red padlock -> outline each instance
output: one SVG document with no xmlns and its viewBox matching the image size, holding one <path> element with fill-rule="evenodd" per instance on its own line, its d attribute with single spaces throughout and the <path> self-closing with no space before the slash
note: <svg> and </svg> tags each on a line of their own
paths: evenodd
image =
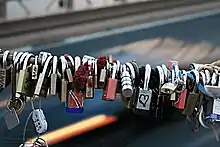
<svg viewBox="0 0 220 147">
<path fill-rule="evenodd" d="M 169 70 L 173 69 L 174 64 L 175 65 L 178 65 L 178 61 L 169 60 L 168 63 L 168 69 L 171 69 Z"/>
<path fill-rule="evenodd" d="M 184 109 L 185 107 L 186 100 L 187 94 L 187 90 L 186 88 L 183 92 L 178 95 L 178 99 L 176 103 L 175 102 L 174 106 L 179 109 Z M 184 82 L 185 86 L 186 85 L 187 75 L 186 71 L 184 70 L 183 69 L 183 74 L 182 74 Z"/>
<path fill-rule="evenodd" d="M 103 98 L 103 100 L 112 101 L 116 99 L 116 93 L 118 81 L 116 78 L 117 65 L 118 64 L 114 63 L 112 69 L 113 67 L 112 76 L 111 78 L 108 78 L 106 87 L 105 88 L 103 92 L 102 100 Z"/>
<path fill-rule="evenodd" d="M 66 111 L 70 113 L 82 113 L 83 111 L 83 106 L 84 102 L 83 95 L 81 92 L 77 92 L 72 90 L 70 90 L 68 94 L 68 100 L 67 104 Z"/>
</svg>

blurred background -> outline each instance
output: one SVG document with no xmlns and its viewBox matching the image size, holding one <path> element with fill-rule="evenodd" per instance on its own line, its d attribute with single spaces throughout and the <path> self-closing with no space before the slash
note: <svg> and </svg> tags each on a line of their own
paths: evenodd
<svg viewBox="0 0 220 147">
<path fill-rule="evenodd" d="M 0 48 L 12 51 L 27 51 L 35 53 L 42 51 L 50 52 L 55 55 L 60 55 L 66 53 L 73 56 L 78 55 L 90 55 L 95 56 L 111 54 L 122 62 L 136 60 L 139 65 L 151 64 L 154 67 L 162 63 L 167 64 L 168 60 L 178 60 L 183 67 L 193 62 L 200 63 L 208 63 L 219 59 L 220 55 L 220 0 L 103 0 L 0 0 Z M 81 114 L 72 114 L 65 112 L 65 107 L 60 102 L 57 97 L 48 97 L 42 100 L 42 108 L 45 113 L 49 128 L 46 134 L 41 137 L 48 141 L 49 145 L 58 147 L 67 146 L 82 147 L 93 146 L 100 147 L 104 146 L 133 147 L 145 146 L 152 147 L 170 146 L 191 147 L 219 146 L 211 130 L 206 130 L 202 129 L 196 133 L 192 132 L 190 127 L 185 123 L 185 119 L 178 110 L 171 114 L 171 118 L 165 120 L 157 124 L 149 118 L 135 115 L 123 105 L 123 102 L 119 99 L 113 102 L 101 101 L 102 90 L 96 90 L 94 99 L 85 101 L 85 111 Z M 3 147 L 16 147 L 20 145 L 22 141 L 22 135 L 25 122 L 31 110 L 30 103 L 26 104 L 24 112 L 20 116 L 20 125 L 10 131 L 7 128 L 3 116 L 5 109 L 6 102 L 11 97 L 11 87 L 9 86 L 0 93 L 0 145 Z M 28 140 L 36 137 L 36 133 L 33 127 L 33 123 L 30 119 L 28 126 L 26 138 Z M 34 103 L 38 106 L 38 99 Z"/>
</svg>

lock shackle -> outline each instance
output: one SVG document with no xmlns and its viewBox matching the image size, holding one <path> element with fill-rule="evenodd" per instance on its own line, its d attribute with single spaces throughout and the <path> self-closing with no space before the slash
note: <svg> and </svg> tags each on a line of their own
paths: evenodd
<svg viewBox="0 0 220 147">
<path fill-rule="evenodd" d="M 43 51 L 39 53 L 39 58 L 41 58 L 41 65 L 45 65 L 44 64 L 46 61 L 48 57 L 48 56 L 52 56 L 52 54 L 48 52 L 43 52 Z"/>
<path fill-rule="evenodd" d="M 17 64 L 17 69 L 21 69 L 21 66 L 25 58 L 29 53 L 30 52 L 27 52 L 23 53 L 21 57 L 19 59 L 19 64 Z"/>
<path fill-rule="evenodd" d="M 173 68 L 175 72 L 175 80 L 180 80 L 179 71 L 179 67 L 176 63 L 175 65 L 174 63 Z"/>
<path fill-rule="evenodd" d="M 135 71 L 133 65 L 129 62 L 124 63 L 128 66 L 130 72 L 128 72 L 132 74 L 130 75 L 132 80 L 132 83 L 134 83 L 135 79 Z"/>
<path fill-rule="evenodd" d="M 15 66 L 18 62 L 20 58 L 23 54 L 23 52 L 19 52 L 16 56 L 14 60 L 12 61 L 14 61 L 13 63 Z"/>
<path fill-rule="evenodd" d="M 87 62 L 89 61 L 87 60 L 95 60 L 95 58 L 91 56 L 85 55 L 84 55 L 82 59 L 83 64 Z"/>
<path fill-rule="evenodd" d="M 65 71 L 67 66 L 67 62 L 64 56 L 60 56 L 61 63 L 62 75 L 63 79 L 65 77 L 64 74 L 65 76 Z"/>
<path fill-rule="evenodd" d="M 12 57 L 13 61 L 14 61 L 18 53 L 16 50 L 14 53 L 13 51 L 13 59 Z"/>
<path fill-rule="evenodd" d="M 33 54 L 29 53 L 31 54 L 29 54 L 25 57 L 23 65 L 22 70 L 26 70 L 27 68 L 28 62 L 31 56 L 33 56 Z"/>
<path fill-rule="evenodd" d="M 209 83 L 211 78 L 209 70 L 205 69 L 204 72 L 206 76 L 206 84 L 208 84 Z"/>
<path fill-rule="evenodd" d="M 7 59 L 10 52 L 11 51 L 7 50 L 5 51 L 4 51 L 3 56 L 3 60 L 2 64 L 3 62 L 2 67 L 5 68 L 6 68 L 7 64 Z"/>
<path fill-rule="evenodd" d="M 38 65 L 38 56 L 36 55 L 34 59 L 34 65 Z"/>
<path fill-rule="evenodd" d="M 164 64 L 161 65 L 164 75 L 164 81 L 168 81 L 168 70 L 166 65 Z"/>
<path fill-rule="evenodd" d="M 42 74 L 46 74 L 48 67 L 49 64 L 51 59 L 52 59 L 53 56 L 49 56 L 46 60 L 43 68 Z"/>
<path fill-rule="evenodd" d="M 54 56 L 53 59 L 52 72 L 54 74 L 56 74 L 57 68 L 58 57 L 56 56 Z"/>
<path fill-rule="evenodd" d="M 19 60 L 19 64 L 20 66 L 23 62 L 25 58 L 29 53 L 30 52 L 26 52 L 24 53 L 23 53 Z"/>
<path fill-rule="evenodd" d="M 151 66 L 148 64 L 146 64 L 145 68 L 145 72 L 144 85 L 143 89 L 146 90 L 148 90 L 149 86 L 150 77 L 151 73 Z"/>
<path fill-rule="evenodd" d="M 195 79 L 194 82 L 196 86 L 199 82 L 199 72 L 196 70 L 192 70 L 191 72 L 195 77 Z M 196 87 L 195 85 L 194 88 Z"/>
<path fill-rule="evenodd" d="M 217 82 L 218 70 L 214 69 L 213 72 L 211 79 L 211 85 L 213 85 L 213 87 L 216 83 Z"/>
<path fill-rule="evenodd" d="M 117 67 L 117 73 L 121 71 L 120 70 L 121 64 L 119 60 L 116 61 Z"/>
<path fill-rule="evenodd" d="M 187 83 L 187 72 L 184 70 L 182 70 L 182 78 L 184 82 L 184 85 L 188 84 Z"/>
<path fill-rule="evenodd" d="M 74 66 L 74 61 L 73 57 L 67 54 L 64 55 L 64 56 L 68 62 L 69 60 L 72 65 L 73 68 Z"/>
<path fill-rule="evenodd" d="M 163 70 L 161 66 L 156 66 L 157 69 L 159 73 L 159 80 L 160 78 L 159 82 L 160 80 L 159 84 L 159 88 L 161 88 L 161 87 L 164 83 L 164 75 Z"/>
<path fill-rule="evenodd" d="M 218 82 L 218 87 L 220 87 L 220 79 Z M 220 77 L 220 73 L 218 73 L 219 79 Z"/>
<path fill-rule="evenodd" d="M 99 60 L 95 59 L 94 62 L 94 70 L 96 76 L 98 73 L 97 61 Z"/>
<path fill-rule="evenodd" d="M 115 63 L 113 63 L 112 72 L 112 77 L 110 78 L 115 79 L 116 75 L 117 70 L 116 72 L 117 68 L 117 64 Z"/>
<path fill-rule="evenodd" d="M 206 84 L 206 80 L 205 73 L 201 71 L 200 74 L 202 76 L 202 80 L 204 85 Z"/>
<path fill-rule="evenodd" d="M 81 64 L 81 60 L 79 56 L 75 56 L 74 61 L 75 59 L 75 72 L 76 72 Z"/>
</svg>

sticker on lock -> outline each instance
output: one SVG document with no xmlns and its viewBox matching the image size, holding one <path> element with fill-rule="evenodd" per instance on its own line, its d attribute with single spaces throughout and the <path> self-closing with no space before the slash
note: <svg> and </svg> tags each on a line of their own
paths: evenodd
<svg viewBox="0 0 220 147">
<path fill-rule="evenodd" d="M 137 104 L 136 108 L 139 109 L 146 110 L 150 110 L 151 99 L 152 95 L 152 91 L 141 90 L 139 93 L 138 100 L 137 99 Z"/>
</svg>

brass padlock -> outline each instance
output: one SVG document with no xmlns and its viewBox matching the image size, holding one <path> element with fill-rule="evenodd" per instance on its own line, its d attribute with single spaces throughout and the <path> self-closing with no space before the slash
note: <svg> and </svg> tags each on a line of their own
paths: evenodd
<svg viewBox="0 0 220 147">
<path fill-rule="evenodd" d="M 27 70 L 31 68 L 28 68 L 28 62 L 30 57 L 34 55 L 32 54 L 28 54 L 25 58 L 23 65 L 23 67 L 21 71 L 20 69 L 19 76 L 16 91 L 17 93 L 32 97 L 33 95 L 33 89 L 32 91 L 33 87 L 32 86 L 31 75 L 30 71 Z"/>
</svg>

